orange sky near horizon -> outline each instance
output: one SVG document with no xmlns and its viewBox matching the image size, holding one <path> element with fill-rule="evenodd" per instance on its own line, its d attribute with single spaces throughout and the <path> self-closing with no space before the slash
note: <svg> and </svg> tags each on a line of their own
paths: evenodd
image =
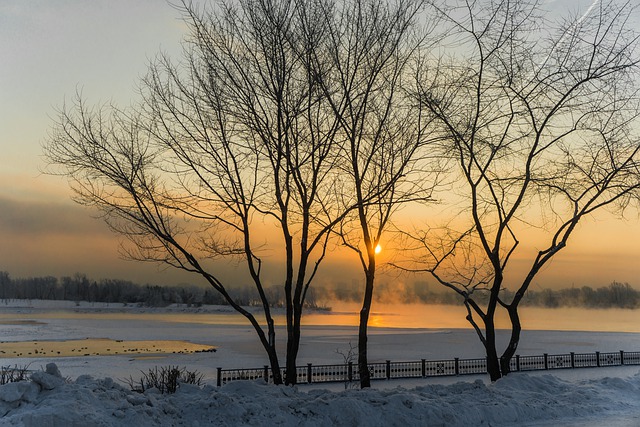
<svg viewBox="0 0 640 427">
<path fill-rule="evenodd" d="M 171 284 L 202 282 L 188 274 L 154 264 L 123 260 L 119 257 L 118 248 L 120 237 L 112 233 L 100 219 L 96 218 L 89 208 L 77 205 L 68 199 L 57 201 L 44 196 L 20 199 L 0 195 L 0 233 L 3 243 L 0 247 L 0 270 L 8 271 L 12 277 L 52 276 L 68 276 L 80 272 L 94 279 L 116 278 L 145 283 Z M 580 286 L 598 287 L 607 285 L 613 281 L 627 282 L 640 289 L 640 263 L 636 261 L 640 255 L 640 225 L 637 219 L 616 219 L 604 212 L 596 219 L 588 218 L 577 229 L 564 250 L 540 272 L 533 285 L 535 289 Z M 354 252 L 333 245 L 318 274 L 317 283 L 362 282 L 362 272 Z M 531 263 L 532 257 L 539 248 L 525 238 L 514 257 L 506 278 L 507 287 L 512 289 Z M 400 275 L 393 271 L 378 274 L 379 281 L 412 283 L 416 281 L 434 282 L 426 275 Z M 249 283 L 242 266 L 232 262 L 219 266 L 223 280 L 236 281 L 242 276 Z M 381 263 L 399 258 L 394 241 L 386 241 L 383 235 L 379 257 Z M 282 256 L 275 251 L 265 259 L 275 265 Z M 280 276 L 273 270 L 270 282 L 277 281 Z M 70 192 L 61 186 L 62 193 L 70 198 Z M 37 189 L 24 189 L 24 195 L 32 191 L 37 194 Z M 278 233 L 275 227 L 270 233 Z"/>
<path fill-rule="evenodd" d="M 42 146 L 57 109 L 80 89 L 91 104 L 106 101 L 127 105 L 136 97 L 135 85 L 146 70 L 149 58 L 163 50 L 178 59 L 179 43 L 185 29 L 177 11 L 166 2 L 153 0 L 94 0 L 90 2 L 71 0 L 64 2 L 4 0 L 0 5 L 0 96 L 0 260 L 0 271 L 8 271 L 12 277 L 61 276 L 84 273 L 93 278 L 118 278 L 144 283 L 172 284 L 192 282 L 190 275 L 153 265 L 121 260 L 118 254 L 118 238 L 86 208 L 74 204 L 65 178 L 43 174 Z M 585 220 L 571 238 L 568 246 L 539 275 L 533 287 L 607 286 L 613 280 L 629 283 L 640 290 L 640 223 L 637 213 L 629 211 L 629 219 L 619 220 L 604 212 Z M 343 250 L 330 253 L 318 274 L 318 283 L 361 281 L 362 273 L 357 259 L 353 253 Z M 522 253 L 513 259 L 514 267 L 519 273 L 530 264 L 530 255 L 537 249 L 523 239 Z M 556 7 L 587 8 L 592 2 L 588 0 L 554 0 Z M 400 277 L 384 273 L 379 276 L 381 281 L 425 281 L 423 276 Z M 225 280 L 237 280 L 240 269 L 233 265 L 220 267 Z M 383 262 L 392 256 L 394 242 L 385 241 L 383 236 L 380 258 Z M 402 212 L 410 222 L 424 222 L 420 214 Z"/>
</svg>

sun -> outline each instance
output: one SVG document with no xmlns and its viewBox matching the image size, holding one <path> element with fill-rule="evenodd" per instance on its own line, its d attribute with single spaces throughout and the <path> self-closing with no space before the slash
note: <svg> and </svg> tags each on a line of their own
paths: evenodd
<svg viewBox="0 0 640 427">
<path fill-rule="evenodd" d="M 376 253 L 374 254 L 379 254 L 381 252 L 382 248 L 379 244 L 375 247 L 374 252 Z"/>
</svg>

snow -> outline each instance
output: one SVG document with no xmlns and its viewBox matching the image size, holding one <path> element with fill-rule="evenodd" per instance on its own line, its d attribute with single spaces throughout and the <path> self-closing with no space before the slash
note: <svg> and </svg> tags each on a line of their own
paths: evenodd
<svg viewBox="0 0 640 427">
<path fill-rule="evenodd" d="M 135 393 L 110 378 L 98 379 L 88 376 L 57 384 L 50 391 L 38 381 L 8 384 L 0 387 L 0 425 L 27 426 L 220 426 L 278 425 L 285 426 L 360 426 L 449 426 L 576 425 L 607 423 L 611 425 L 640 425 L 640 373 L 624 378 L 587 379 L 575 382 L 567 381 L 551 375 L 513 374 L 491 385 L 479 379 L 471 382 L 463 381 L 448 385 L 428 384 L 410 388 L 399 386 L 387 389 L 352 390 L 334 391 L 322 389 L 266 385 L 261 381 L 240 381 L 230 383 L 222 387 L 182 385 L 175 394 L 163 395 L 152 389 L 142 394 Z"/>
<path fill-rule="evenodd" d="M 11 305 L 0 313 L 3 341 L 82 339 L 95 336 L 116 339 L 177 339 L 217 346 L 216 353 L 173 354 L 153 359 L 128 355 L 108 356 L 0 359 L 1 366 L 30 364 L 34 371 L 29 381 L 0 385 L 0 426 L 260 426 L 264 425 L 297 426 L 546 426 L 640 426 L 640 366 L 567 370 L 512 374 L 492 384 L 486 376 L 374 381 L 371 390 L 345 389 L 343 384 L 280 386 L 267 385 L 260 381 L 237 381 L 215 388 L 215 367 L 262 367 L 264 358 L 251 330 L 222 308 L 204 308 L 202 318 L 191 320 L 177 307 L 161 310 L 136 309 L 135 313 L 127 313 L 124 307 L 57 306 L 53 311 L 40 301 Z M 444 329 L 371 328 L 371 357 L 377 359 L 406 360 L 433 359 L 441 357 L 475 357 L 481 351 L 472 330 Z M 639 350 L 640 334 L 552 331 L 525 331 L 522 355 L 544 352 Z M 156 365 L 180 365 L 203 372 L 207 380 L 203 387 L 182 384 L 175 394 L 161 394 L 155 389 L 135 393 L 121 380 Z M 328 324 L 305 329 L 299 363 L 342 363 L 341 356 L 334 351 L 356 341 L 353 327 Z"/>
</svg>

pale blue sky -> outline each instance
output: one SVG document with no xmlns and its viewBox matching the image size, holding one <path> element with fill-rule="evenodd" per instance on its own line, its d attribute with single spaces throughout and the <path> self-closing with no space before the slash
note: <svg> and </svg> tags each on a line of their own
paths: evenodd
<svg viewBox="0 0 640 427">
<path fill-rule="evenodd" d="M 118 104 L 127 104 L 134 98 L 138 78 L 145 73 L 149 59 L 162 49 L 177 57 L 185 28 L 179 13 L 166 0 L 1 0 L 0 5 L 0 242 L 0 270 L 6 270 L 16 276 L 49 274 L 58 275 L 86 272 L 100 277 L 123 276 L 143 280 L 145 273 L 156 269 L 118 260 L 115 239 L 84 209 L 72 204 L 65 179 L 40 174 L 44 164 L 42 145 L 58 108 L 66 99 L 71 100 L 79 89 L 90 102 L 112 101 Z"/>
<path fill-rule="evenodd" d="M 44 164 L 41 148 L 58 107 L 80 90 L 91 105 L 105 101 L 127 104 L 136 97 L 136 84 L 147 68 L 148 60 L 162 49 L 176 59 L 180 54 L 180 41 L 186 29 L 178 13 L 166 0 L 0 0 L 0 268 L 18 277 L 34 275 L 68 275 L 82 271 L 96 278 L 115 277 L 171 283 L 181 280 L 179 276 L 168 272 L 158 273 L 156 267 L 118 260 L 117 239 L 85 209 L 73 204 L 64 178 L 41 175 Z M 549 281 L 564 284 L 602 286 L 614 279 L 640 286 L 640 226 L 635 218 L 629 222 L 615 222 L 602 215 L 599 220 L 587 223 L 575 234 L 574 247 L 566 251 L 545 274 Z M 553 10 L 572 10 L 582 14 L 594 0 L 551 0 L 546 5 Z"/>
<path fill-rule="evenodd" d="M 0 92 L 2 101 L 0 105 L 0 168 L 3 173 L 21 174 L 26 172 L 37 173 L 42 141 L 46 134 L 55 107 L 60 106 L 65 98 L 72 98 L 78 88 L 89 98 L 95 100 L 113 100 L 118 103 L 127 103 L 131 98 L 137 77 L 145 72 L 148 59 L 161 49 L 179 53 L 179 42 L 183 32 L 183 26 L 178 13 L 164 0 L 27 0 L 3 0 L 0 5 Z"/>
</svg>

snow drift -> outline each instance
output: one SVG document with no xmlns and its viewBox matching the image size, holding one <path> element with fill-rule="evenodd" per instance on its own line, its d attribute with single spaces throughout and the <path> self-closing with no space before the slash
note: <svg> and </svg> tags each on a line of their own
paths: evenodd
<svg viewBox="0 0 640 427">
<path fill-rule="evenodd" d="M 0 425 L 50 427 L 91 426 L 246 426 L 254 425 L 309 426 L 466 426 L 485 425 L 496 426 L 562 424 L 588 420 L 623 419 L 631 425 L 640 421 L 640 373 L 624 378 L 585 379 L 573 382 L 562 380 L 552 375 L 514 374 L 488 385 L 480 380 L 444 385 L 426 385 L 413 388 L 402 388 L 333 391 L 268 385 L 260 381 L 251 382 L 245 381 L 232 382 L 222 387 L 182 385 L 175 394 L 161 394 L 154 388 L 138 394 L 110 378 L 98 379 L 85 375 L 73 380 L 63 378 L 55 364 L 50 363 L 45 371 L 34 372 L 30 381 L 10 383 L 0 387 Z"/>
</svg>

